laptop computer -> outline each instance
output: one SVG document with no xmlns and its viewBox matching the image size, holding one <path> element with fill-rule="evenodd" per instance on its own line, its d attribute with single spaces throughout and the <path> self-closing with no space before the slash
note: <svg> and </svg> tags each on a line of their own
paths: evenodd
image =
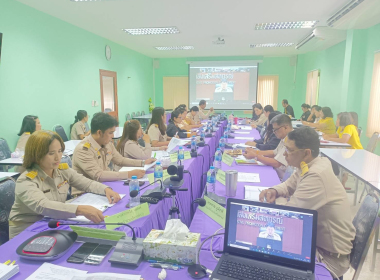
<svg viewBox="0 0 380 280">
<path fill-rule="evenodd" d="M 227 203 L 226 225 L 225 229 L 223 254 L 209 279 L 216 280 L 249 279 L 275 279 L 288 280 L 301 279 L 314 280 L 316 244 L 317 212 L 313 210 L 284 206 L 230 198 Z"/>
</svg>

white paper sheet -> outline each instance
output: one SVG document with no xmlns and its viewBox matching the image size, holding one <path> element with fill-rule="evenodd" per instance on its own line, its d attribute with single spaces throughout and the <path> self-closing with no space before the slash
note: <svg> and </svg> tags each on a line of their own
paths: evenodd
<svg viewBox="0 0 380 280">
<path fill-rule="evenodd" d="M 241 144 L 233 144 L 232 147 L 235 148 L 254 148 L 255 150 L 255 147 L 247 145 L 243 143 L 239 143 Z"/>
<path fill-rule="evenodd" d="M 245 185 L 245 198 L 246 200 L 259 201 L 259 196 L 261 192 L 262 191 L 268 188 L 269 187 L 253 186 L 249 186 Z"/>
<path fill-rule="evenodd" d="M 237 131 L 235 131 L 234 134 L 249 134 L 249 132 Z"/>
<path fill-rule="evenodd" d="M 260 178 L 258 173 L 250 173 L 238 172 L 238 182 L 249 182 L 256 183 L 260 182 Z"/>
<path fill-rule="evenodd" d="M 250 126 L 241 126 L 240 129 L 243 130 L 252 130 L 252 127 Z"/>
<path fill-rule="evenodd" d="M 69 204 L 82 205 L 88 205 L 98 209 L 103 212 L 109 208 L 115 205 L 116 204 L 111 204 L 108 202 L 108 198 L 105 196 L 100 195 L 91 193 L 87 193 L 78 197 L 70 202 Z M 69 218 L 69 220 L 79 221 L 83 221 L 87 222 L 89 221 L 86 217 L 82 216 L 78 216 L 74 218 Z M 120 194 L 120 197 L 122 198 L 126 195 L 124 194 Z"/>
<path fill-rule="evenodd" d="M 25 280 L 66 280 L 71 279 L 75 276 L 81 276 L 86 275 L 87 271 L 80 270 L 69 268 L 64 267 L 44 262 L 33 274 L 32 274 Z"/>
<path fill-rule="evenodd" d="M 188 138 L 190 139 L 181 139 L 173 137 L 173 139 L 172 137 L 169 143 L 168 148 L 166 151 L 169 153 L 177 146 L 181 146 L 186 144 L 192 139 Z"/>
<path fill-rule="evenodd" d="M 120 274 L 117 273 L 91 273 L 93 274 L 89 274 L 81 276 L 75 276 L 70 280 L 140 280 L 141 276 L 141 275 Z"/>
<path fill-rule="evenodd" d="M 158 160 L 164 157 L 169 157 L 169 153 L 166 151 L 161 150 L 159 151 L 152 151 L 151 153 L 151 157 L 154 158 L 158 159 Z"/>
<path fill-rule="evenodd" d="M 249 140 L 253 141 L 253 137 L 235 137 L 235 139 L 240 140 Z"/>
</svg>

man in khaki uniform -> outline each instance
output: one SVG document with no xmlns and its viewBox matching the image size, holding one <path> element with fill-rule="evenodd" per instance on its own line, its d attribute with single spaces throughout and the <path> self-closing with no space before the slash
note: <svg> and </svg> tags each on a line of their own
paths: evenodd
<svg viewBox="0 0 380 280">
<path fill-rule="evenodd" d="M 130 178 L 136 176 L 141 179 L 145 174 L 145 170 L 137 170 L 118 172 L 112 171 L 109 167 L 111 162 L 119 166 L 129 166 L 142 167 L 146 164 L 152 163 L 155 159 L 141 160 L 137 160 L 125 158 L 118 153 L 112 142 L 115 130 L 118 123 L 113 117 L 105 113 L 96 113 L 92 119 L 91 124 L 91 135 L 82 140 L 76 147 L 73 154 L 73 166 L 74 170 L 88 178 L 98 181 L 115 181 Z"/>
<path fill-rule="evenodd" d="M 255 159 L 266 165 L 274 167 L 281 181 L 286 171 L 288 164 L 284 156 L 285 148 L 285 140 L 287 136 L 293 129 L 290 117 L 284 114 L 282 114 L 275 117 L 270 121 L 273 127 L 273 132 L 277 138 L 281 140 L 279 144 L 275 150 L 260 151 L 248 148 L 245 152 L 244 156 L 248 159 Z"/>
<path fill-rule="evenodd" d="M 303 208 L 317 210 L 318 214 L 317 231 L 317 260 L 324 263 L 332 273 L 334 278 L 340 277 L 349 269 L 350 263 L 350 255 L 352 248 L 352 243 L 355 237 L 355 229 L 352 223 L 350 208 L 345 190 L 339 180 L 334 174 L 330 161 L 326 158 L 319 157 L 319 137 L 313 128 L 303 127 L 288 133 L 288 139 L 285 144 L 285 157 L 289 165 L 297 167 L 297 171 L 287 180 L 281 184 L 264 191 L 260 195 L 260 201 L 264 201 L 265 197 L 267 202 L 272 203 L 277 199 L 277 203 L 285 202 L 286 205 Z"/>
<path fill-rule="evenodd" d="M 206 109 L 206 105 L 207 105 L 205 100 L 201 100 L 199 103 L 199 113 L 195 116 L 194 120 L 198 123 L 200 123 L 201 120 L 205 120 L 209 118 L 209 116 L 213 114 L 214 109 L 212 106 L 210 109 L 206 114 L 204 111 L 205 107 Z"/>
</svg>

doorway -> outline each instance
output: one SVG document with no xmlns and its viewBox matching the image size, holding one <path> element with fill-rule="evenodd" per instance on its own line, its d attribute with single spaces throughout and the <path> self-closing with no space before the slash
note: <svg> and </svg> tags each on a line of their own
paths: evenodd
<svg viewBox="0 0 380 280">
<path fill-rule="evenodd" d="M 118 108 L 117 85 L 117 73 L 113 71 L 99 70 L 100 76 L 101 101 L 101 110 L 106 113 L 112 116 L 118 120 Z"/>
</svg>

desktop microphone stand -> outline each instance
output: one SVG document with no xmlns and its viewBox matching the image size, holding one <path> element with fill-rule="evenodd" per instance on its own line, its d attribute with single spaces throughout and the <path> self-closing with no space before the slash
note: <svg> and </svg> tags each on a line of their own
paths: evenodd
<svg viewBox="0 0 380 280">
<path fill-rule="evenodd" d="M 168 220 L 173 219 L 175 219 L 175 214 L 177 214 L 179 221 L 181 218 L 181 217 L 179 209 L 176 205 L 176 199 L 175 201 L 176 195 L 176 190 L 172 189 L 169 189 L 170 194 L 171 192 L 172 200 L 172 206 L 169 211 L 169 213 Z"/>
</svg>

